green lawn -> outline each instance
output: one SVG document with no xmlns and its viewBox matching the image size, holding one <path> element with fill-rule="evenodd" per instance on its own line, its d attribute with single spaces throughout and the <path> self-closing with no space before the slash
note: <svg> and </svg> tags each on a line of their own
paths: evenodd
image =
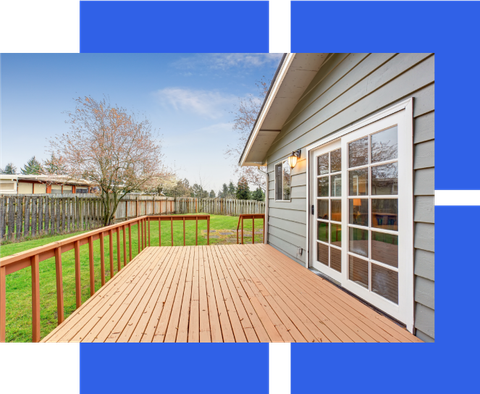
<svg viewBox="0 0 480 394">
<path fill-rule="evenodd" d="M 6 342 L 31 342 L 31 270 L 27 268 L 6 276 L 6 290 L 7 294 L 6 305 Z M 57 326 L 55 266 L 54 257 L 40 263 L 41 335 L 42 339 Z M 211 215 L 210 226 L 210 244 L 227 244 L 236 243 L 236 229 L 238 221 L 238 217 Z M 62 261 L 64 296 L 65 319 L 75 310 L 74 250 L 62 253 Z M 82 233 L 78 233 L 46 237 L 23 242 L 0 245 L 0 258 L 56 241 L 68 238 Z M 88 244 L 80 247 L 82 298 L 83 303 L 90 297 L 88 248 Z M 101 288 L 100 267 L 100 247 L 98 239 L 94 244 L 94 256 L 95 290 Z M 186 245 L 195 245 L 195 221 L 186 221 Z M 183 221 L 175 221 L 174 226 L 174 245 L 183 245 Z M 170 222 L 163 221 L 162 226 L 162 246 L 167 246 L 171 244 Z M 110 279 L 109 237 L 105 237 L 105 262 L 106 282 Z M 151 246 L 159 246 L 159 231 L 158 222 L 151 222 Z M 207 244 L 206 233 L 206 221 L 199 221 L 198 236 L 198 245 Z M 255 242 L 262 243 L 262 232 L 263 220 L 257 219 L 255 223 Z M 138 254 L 137 231 L 137 226 L 132 226 L 132 258 Z M 247 235 L 244 243 L 251 243 L 252 220 L 246 220 L 244 224 Z M 116 234 L 113 236 L 114 273 L 117 273 L 117 255 Z M 121 244 L 121 255 L 123 260 L 123 244 Z M 128 231 L 127 233 L 127 256 L 128 254 Z M 121 233 L 121 243 L 123 238 Z"/>
</svg>

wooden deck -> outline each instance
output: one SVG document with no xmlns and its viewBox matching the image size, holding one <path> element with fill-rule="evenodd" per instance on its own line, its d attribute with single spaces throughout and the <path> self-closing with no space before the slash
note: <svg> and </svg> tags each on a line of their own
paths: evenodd
<svg viewBox="0 0 480 394">
<path fill-rule="evenodd" d="M 421 342 L 418 338 L 333 285 L 309 271 L 267 244 L 243 245 L 147 247 L 117 275 L 45 338 L 41 342 Z"/>
</svg>

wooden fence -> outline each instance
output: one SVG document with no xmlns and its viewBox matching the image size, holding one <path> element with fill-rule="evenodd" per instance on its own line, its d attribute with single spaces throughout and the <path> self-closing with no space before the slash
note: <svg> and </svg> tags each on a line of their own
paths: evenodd
<svg viewBox="0 0 480 394">
<path fill-rule="evenodd" d="M 94 229 L 103 226 L 102 203 L 100 197 L 77 195 L 73 196 L 57 195 L 0 195 L 0 241 L 18 241 L 28 238 L 33 238 L 48 234 L 61 234 Z M 196 213 L 237 216 L 241 214 L 260 214 L 265 212 L 265 203 L 251 200 L 182 198 L 128 195 L 121 200 L 117 208 L 114 219 L 114 223 L 120 222 L 147 215 L 162 215 Z"/>
<path fill-rule="evenodd" d="M 265 203 L 262 201 L 229 199 L 213 198 L 200 199 L 192 198 L 183 198 L 176 198 L 175 205 L 175 211 L 178 213 L 190 213 L 201 212 L 211 214 L 237 216 L 243 214 L 258 214 L 265 213 Z"/>
</svg>

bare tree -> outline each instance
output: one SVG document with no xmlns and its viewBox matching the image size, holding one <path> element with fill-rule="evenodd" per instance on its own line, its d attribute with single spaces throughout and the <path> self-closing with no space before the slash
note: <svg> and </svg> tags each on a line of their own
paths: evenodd
<svg viewBox="0 0 480 394">
<path fill-rule="evenodd" d="M 234 112 L 234 122 L 233 129 L 238 135 L 238 140 L 236 146 L 228 146 L 225 152 L 225 155 L 238 161 L 243 151 L 244 147 L 253 128 L 263 102 L 270 86 L 270 82 L 266 82 L 263 78 L 256 85 L 258 90 L 257 95 L 251 95 L 246 98 L 240 100 L 238 107 Z M 250 166 L 242 167 L 235 164 L 235 173 L 239 178 L 244 177 L 248 183 L 253 184 L 265 191 L 266 187 L 265 176 L 261 171 L 266 172 L 266 167 L 261 167 L 259 172 L 259 168 Z"/>
<path fill-rule="evenodd" d="M 67 112 L 68 118 L 65 122 L 71 126 L 69 131 L 50 140 L 50 152 L 56 156 L 64 166 L 64 171 L 69 177 L 77 179 L 86 179 L 99 187 L 104 209 L 104 225 L 110 225 L 119 202 L 127 193 L 152 189 L 170 177 L 169 171 L 162 163 L 161 143 L 156 139 L 148 119 L 138 120 L 134 113 L 127 113 L 126 109 L 117 106 L 113 106 L 104 98 L 100 102 L 88 96 L 75 99 L 76 107 L 73 112 Z"/>
</svg>

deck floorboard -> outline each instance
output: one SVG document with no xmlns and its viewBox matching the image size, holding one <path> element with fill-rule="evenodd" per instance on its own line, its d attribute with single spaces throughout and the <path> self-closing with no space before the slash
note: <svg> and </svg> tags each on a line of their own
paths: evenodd
<svg viewBox="0 0 480 394">
<path fill-rule="evenodd" d="M 59 326 L 44 338 L 41 342 L 422 342 L 406 330 L 326 280 L 317 276 L 267 244 L 227 245 L 147 247 L 113 278 Z"/>
</svg>

